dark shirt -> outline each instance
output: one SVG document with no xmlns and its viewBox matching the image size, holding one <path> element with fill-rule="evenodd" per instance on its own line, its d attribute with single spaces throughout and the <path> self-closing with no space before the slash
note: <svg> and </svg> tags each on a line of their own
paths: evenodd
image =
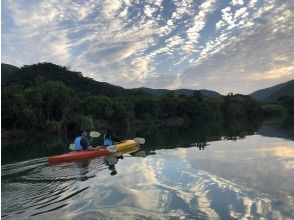
<svg viewBox="0 0 294 220">
<path fill-rule="evenodd" d="M 113 142 L 121 142 L 122 140 L 122 139 L 114 135 L 107 135 L 107 133 L 104 137 L 104 139 L 109 139 Z"/>
<path fill-rule="evenodd" d="M 111 140 L 114 142 L 121 142 L 122 140 L 122 139 L 116 136 L 111 136 Z"/>
</svg>

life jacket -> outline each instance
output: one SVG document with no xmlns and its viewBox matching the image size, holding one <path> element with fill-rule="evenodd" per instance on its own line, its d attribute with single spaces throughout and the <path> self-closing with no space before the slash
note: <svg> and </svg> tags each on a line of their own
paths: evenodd
<svg viewBox="0 0 294 220">
<path fill-rule="evenodd" d="M 83 137 L 80 136 L 76 138 L 74 142 L 74 149 L 77 151 L 83 150 L 83 149 L 81 145 L 81 141 Z"/>
<path fill-rule="evenodd" d="M 109 146 L 113 144 L 111 139 L 111 135 L 109 138 L 106 138 L 106 133 L 104 136 L 104 144 L 103 142 L 104 146 Z"/>
</svg>

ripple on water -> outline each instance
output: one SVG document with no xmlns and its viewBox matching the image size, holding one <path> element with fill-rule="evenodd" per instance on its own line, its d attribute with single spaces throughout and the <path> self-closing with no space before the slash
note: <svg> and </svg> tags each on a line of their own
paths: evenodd
<svg viewBox="0 0 294 220">
<path fill-rule="evenodd" d="M 96 160 L 93 164 L 88 161 L 81 161 L 70 163 L 52 165 L 48 164 L 46 159 L 37 159 L 13 164 L 9 164 L 2 167 L 2 183 L 1 187 L 2 195 L 2 203 L 1 205 L 3 218 L 15 217 L 19 215 L 23 218 L 29 218 L 29 216 L 37 216 L 46 213 L 55 211 L 64 207 L 71 203 L 71 199 L 81 194 L 90 187 L 82 184 L 78 184 L 77 181 L 85 181 L 96 176 L 97 172 L 108 168 L 104 165 L 102 160 Z"/>
<path fill-rule="evenodd" d="M 191 166 L 191 162 L 184 159 L 179 159 L 168 154 L 167 150 L 162 154 L 158 153 L 154 156 L 139 159 L 131 157 L 119 161 L 117 168 L 117 175 L 110 177 L 108 167 L 103 164 L 103 159 L 99 159 L 54 165 L 50 165 L 41 161 L 10 165 L 3 168 L 2 191 L 2 214 L 2 218 L 26 219 L 37 218 L 54 219 L 58 218 L 67 219 L 191 219 L 248 219 L 259 218 L 272 219 L 276 217 L 282 219 L 288 217 L 293 219 L 293 203 L 286 201 L 293 201 L 293 197 L 289 195 L 289 199 L 278 201 L 271 195 L 227 178 Z"/>
</svg>

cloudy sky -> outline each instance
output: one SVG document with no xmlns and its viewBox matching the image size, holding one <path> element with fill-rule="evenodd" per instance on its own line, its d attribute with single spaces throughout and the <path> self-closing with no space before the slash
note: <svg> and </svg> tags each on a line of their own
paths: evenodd
<svg viewBox="0 0 294 220">
<path fill-rule="evenodd" d="M 84 75 L 92 78 L 128 88 L 141 87 L 177 89 L 178 88 L 201 89 L 209 89 L 217 91 L 223 94 L 230 92 L 247 94 L 255 90 L 287 81 L 294 78 L 294 13 L 294 1 L 281 0 L 134 0 L 2 0 L 2 44 L 2 62 L 11 64 L 19 67 L 40 62 L 50 62 L 69 67 L 73 70 L 81 71 Z"/>
</svg>

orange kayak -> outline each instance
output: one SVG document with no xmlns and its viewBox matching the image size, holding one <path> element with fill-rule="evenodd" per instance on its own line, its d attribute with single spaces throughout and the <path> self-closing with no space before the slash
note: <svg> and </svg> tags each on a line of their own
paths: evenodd
<svg viewBox="0 0 294 220">
<path fill-rule="evenodd" d="M 49 162 L 52 163 L 69 162 L 77 160 L 95 157 L 100 156 L 104 156 L 112 153 L 108 151 L 108 150 L 104 148 L 99 148 L 101 149 L 93 150 L 74 151 L 60 155 L 54 156 L 50 156 L 48 159 Z M 122 142 L 117 144 L 116 145 L 116 151 L 120 151 L 125 149 L 138 146 L 138 145 L 135 141 L 131 140 L 126 140 Z"/>
</svg>

